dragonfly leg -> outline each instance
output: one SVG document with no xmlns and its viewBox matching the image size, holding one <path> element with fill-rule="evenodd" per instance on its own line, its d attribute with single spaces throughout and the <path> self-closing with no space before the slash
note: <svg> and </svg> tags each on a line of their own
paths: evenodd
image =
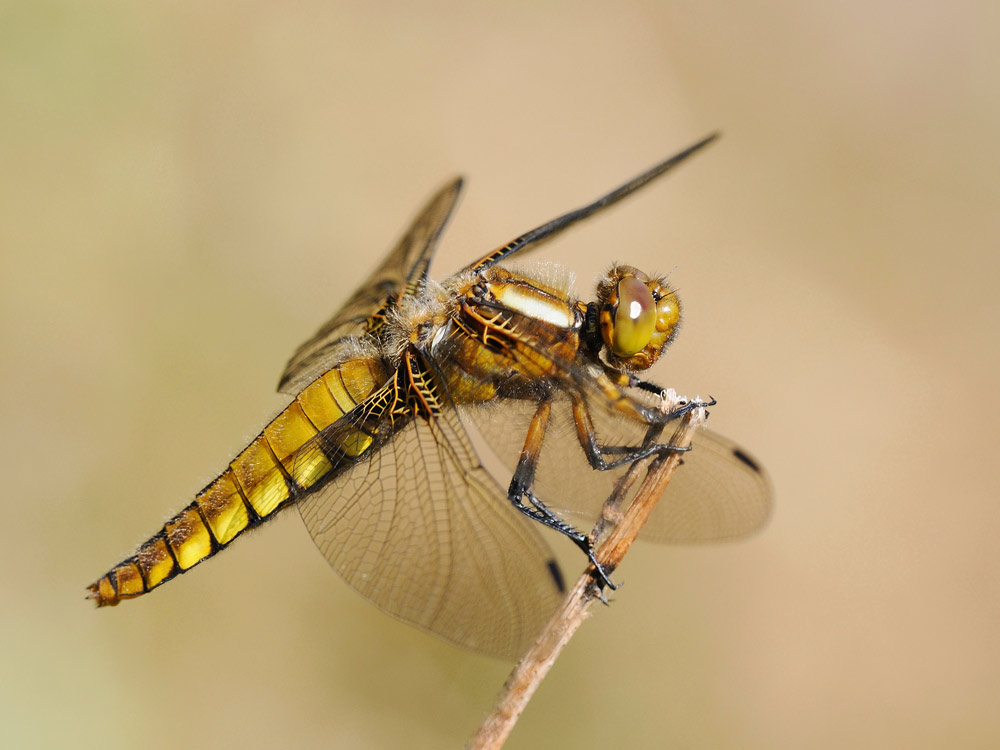
<svg viewBox="0 0 1000 750">
<path fill-rule="evenodd" d="M 651 445 L 634 447 L 626 446 L 609 446 L 601 444 L 594 428 L 586 402 L 581 398 L 573 398 L 573 418 L 577 429 L 578 438 L 592 468 L 603 471 L 623 466 L 654 455 L 658 456 L 673 453 L 690 451 L 690 447 L 680 447 L 665 443 L 655 443 Z M 677 411 L 685 413 L 704 404 L 696 401 L 689 403 L 670 413 L 669 417 L 681 416 Z M 618 455 L 620 457 L 608 460 L 608 455 Z"/>
<path fill-rule="evenodd" d="M 658 385 L 626 373 L 620 373 L 607 369 L 597 377 L 596 382 L 610 406 L 624 416 L 644 422 L 649 425 L 664 424 L 679 418 L 698 408 L 715 406 L 716 402 L 711 396 L 707 401 L 699 399 L 682 401 L 669 411 L 645 404 L 629 395 L 624 389 L 635 388 L 662 398 L 666 395 L 667 390 Z"/>
<path fill-rule="evenodd" d="M 634 374 L 615 370 L 613 368 L 605 366 L 603 376 L 616 385 L 625 388 L 636 388 L 642 390 L 659 397 L 665 396 L 669 389 L 653 382 L 644 380 Z M 711 403 L 705 403 L 704 405 L 714 405 L 715 401 L 711 399 Z M 682 405 L 687 402 L 684 398 Z"/>
<path fill-rule="evenodd" d="M 662 398 L 665 394 L 667 389 L 654 383 L 642 379 L 631 373 L 617 371 L 607 366 L 604 371 L 604 376 L 608 378 L 613 383 L 623 388 L 637 388 Z"/>
<path fill-rule="evenodd" d="M 556 530 L 571 539 L 587 556 L 593 566 L 602 586 L 615 591 L 618 587 L 596 559 L 592 541 L 588 536 L 569 524 L 548 508 L 534 493 L 533 486 L 540 451 L 551 412 L 551 401 L 545 401 L 539 407 L 532 419 L 521 455 L 510 484 L 508 492 L 508 500 L 523 514 L 549 528 Z M 529 501 L 526 505 L 525 498 Z"/>
<path fill-rule="evenodd" d="M 627 386 L 637 388 L 662 398 L 666 394 L 666 389 L 659 385 L 639 378 L 633 375 L 628 375 L 629 380 Z"/>
<path fill-rule="evenodd" d="M 620 585 L 614 583 L 605 569 L 596 559 L 594 547 L 589 537 L 562 519 L 548 508 L 531 490 L 525 489 L 520 490 L 520 497 L 513 481 L 508 497 L 517 509 L 530 518 L 549 528 L 553 529 L 563 534 L 573 541 L 586 555 L 593 566 L 602 586 L 616 591 Z M 528 498 L 530 505 L 525 505 L 522 500 L 522 496 Z"/>
</svg>

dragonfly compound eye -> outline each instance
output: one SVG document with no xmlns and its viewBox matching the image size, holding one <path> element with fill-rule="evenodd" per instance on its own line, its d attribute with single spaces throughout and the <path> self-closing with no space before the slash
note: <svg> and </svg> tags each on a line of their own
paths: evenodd
<svg viewBox="0 0 1000 750">
<path fill-rule="evenodd" d="M 630 357 L 643 349 L 649 344 L 656 327 L 657 305 L 648 287 L 633 275 L 621 280 L 618 285 L 618 304 L 614 319 L 611 345 L 613 353 L 620 357 Z"/>
<path fill-rule="evenodd" d="M 630 266 L 618 265 L 611 269 L 598 286 L 599 321 L 601 338 L 606 348 L 608 363 L 615 367 L 629 372 L 647 369 L 653 364 L 674 336 L 680 319 L 680 306 L 676 296 L 663 279 L 653 278 Z"/>
</svg>

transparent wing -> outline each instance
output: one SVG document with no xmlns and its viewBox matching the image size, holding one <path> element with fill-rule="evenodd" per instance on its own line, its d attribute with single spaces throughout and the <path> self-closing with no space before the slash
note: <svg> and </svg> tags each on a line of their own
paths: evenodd
<svg viewBox="0 0 1000 750">
<path fill-rule="evenodd" d="M 620 399 L 648 409 L 656 409 L 658 397 L 635 388 L 623 388 L 599 381 L 600 369 L 584 362 L 561 359 L 551 350 L 537 343 L 552 335 L 546 324 L 521 316 L 513 327 L 520 333 L 523 342 L 537 342 L 524 354 L 513 348 L 505 352 L 521 370 L 536 368 L 552 396 L 553 408 L 539 456 L 534 488 L 541 500 L 587 530 L 627 466 L 605 471 L 593 469 L 580 442 L 572 411 L 571 394 L 585 401 L 600 445 L 633 449 L 642 445 L 649 425 L 645 420 L 624 414 L 613 402 Z M 751 533 L 764 525 L 771 513 L 772 491 L 766 474 L 748 453 L 715 432 L 703 430 L 696 433 L 692 451 L 686 455 L 641 537 L 645 539 L 674 542 L 692 542 L 731 539 Z M 460 406 L 462 417 L 473 423 L 510 473 L 518 462 L 529 422 L 537 406 L 535 401 L 510 399 L 497 404 Z M 661 440 L 669 440 L 675 426 L 667 424 Z"/>
<path fill-rule="evenodd" d="M 719 541 L 745 536 L 761 528 L 770 516 L 773 494 L 768 477 L 756 460 L 730 440 L 710 430 L 702 429 L 695 433 L 691 451 L 684 454 L 682 462 L 641 535 L 646 540 L 676 543 Z M 589 482 L 567 497 L 564 506 L 567 511 L 590 518 L 597 514 L 618 478 L 627 470 L 627 466 L 604 472 L 592 469 L 576 436 L 576 427 L 567 401 L 556 426 L 563 434 L 550 446 L 549 465 L 539 476 L 551 489 L 565 486 L 558 470 L 571 446 L 580 454 L 579 462 L 589 469 Z M 624 416 L 612 407 L 605 394 L 586 374 L 577 373 L 574 381 L 585 386 L 582 390 L 599 442 L 606 446 L 639 447 L 649 428 L 645 422 Z M 656 407 L 657 397 L 637 389 L 622 389 L 629 399 L 649 407 Z M 660 440 L 668 442 L 676 427 L 675 423 L 666 425 Z M 600 493 L 585 490 L 586 485 L 600 488 Z M 554 504 L 563 505 L 560 497 Z"/>
<path fill-rule="evenodd" d="M 298 503 L 302 518 L 323 555 L 351 586 L 391 615 L 462 646 L 502 658 L 515 659 L 521 654 L 559 603 L 562 580 L 549 548 L 532 524 L 511 507 L 502 488 L 486 473 L 453 409 L 446 409 L 440 417 L 428 421 L 412 420 L 347 471 Z M 347 415 L 318 436 L 295 464 L 306 466 L 318 459 L 324 446 L 344 446 L 358 431 Z"/>
<path fill-rule="evenodd" d="M 643 531 L 642 538 L 654 541 L 678 543 L 735 539 L 757 531 L 765 525 L 771 514 L 773 502 L 773 491 L 767 475 L 751 455 L 728 438 L 703 428 L 696 433 L 692 451 L 684 456 L 683 462 L 672 478 L 667 490 Z"/>
<path fill-rule="evenodd" d="M 398 243 L 381 264 L 338 312 L 334 315 L 307 341 L 296 350 L 283 371 L 278 386 L 279 391 L 294 395 L 315 378 L 335 364 L 339 355 L 337 345 L 344 337 L 361 335 L 371 327 L 370 321 L 385 312 L 386 307 L 410 286 L 412 292 L 420 289 L 425 281 L 438 238 L 453 209 L 462 188 L 462 178 L 456 178 L 439 190 L 422 209 Z"/>
<path fill-rule="evenodd" d="M 712 430 L 702 429 L 696 433 L 692 450 L 685 454 L 664 495 L 640 535 L 642 540 L 675 543 L 707 542 L 739 538 L 760 529 L 770 517 L 774 496 L 767 474 L 747 451 Z M 596 521 L 602 505 L 627 467 L 601 471 L 592 468 L 578 440 L 569 398 L 557 397 L 540 454 L 535 482 L 536 493 L 548 506 L 587 533 Z M 517 462 L 536 403 L 524 401 L 505 401 L 497 407 L 462 406 L 462 415 L 475 424 L 510 476 Z M 647 425 L 625 419 L 604 408 L 595 408 L 591 401 L 591 415 L 601 444 L 636 447 L 642 444 Z M 663 437 L 668 440 L 674 427 L 668 424 Z"/>
</svg>

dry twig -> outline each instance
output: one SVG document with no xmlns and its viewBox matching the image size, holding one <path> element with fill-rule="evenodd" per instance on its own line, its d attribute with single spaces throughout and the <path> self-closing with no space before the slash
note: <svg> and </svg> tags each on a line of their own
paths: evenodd
<svg viewBox="0 0 1000 750">
<path fill-rule="evenodd" d="M 495 707 L 468 744 L 469 750 L 494 750 L 501 748 L 530 699 L 562 650 L 587 616 L 588 607 L 602 595 L 595 581 L 593 566 L 589 566 L 508 678 Z M 610 527 L 610 532 L 596 552 L 597 561 L 610 573 L 616 568 L 633 542 L 666 488 L 674 471 L 681 461 L 683 453 L 672 453 L 648 462 L 638 462 L 631 467 L 605 505 L 605 510 L 595 529 L 596 539 Z M 705 410 L 699 407 L 682 418 L 670 443 L 679 447 L 689 447 L 695 430 L 705 419 Z M 623 515 L 619 506 L 647 463 L 649 469 L 634 499 Z M 650 432 L 646 441 L 656 440 L 661 428 Z"/>
</svg>

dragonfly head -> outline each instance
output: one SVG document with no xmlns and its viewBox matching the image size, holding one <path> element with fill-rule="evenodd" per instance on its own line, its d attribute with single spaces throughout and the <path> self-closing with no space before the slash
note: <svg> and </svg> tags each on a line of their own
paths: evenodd
<svg viewBox="0 0 1000 750">
<path fill-rule="evenodd" d="M 674 292 L 663 279 L 650 277 L 632 266 L 614 265 L 597 285 L 597 305 L 600 334 L 608 364 L 618 369 L 629 372 L 647 369 L 654 363 L 673 338 L 680 320 L 680 304 Z"/>
</svg>

